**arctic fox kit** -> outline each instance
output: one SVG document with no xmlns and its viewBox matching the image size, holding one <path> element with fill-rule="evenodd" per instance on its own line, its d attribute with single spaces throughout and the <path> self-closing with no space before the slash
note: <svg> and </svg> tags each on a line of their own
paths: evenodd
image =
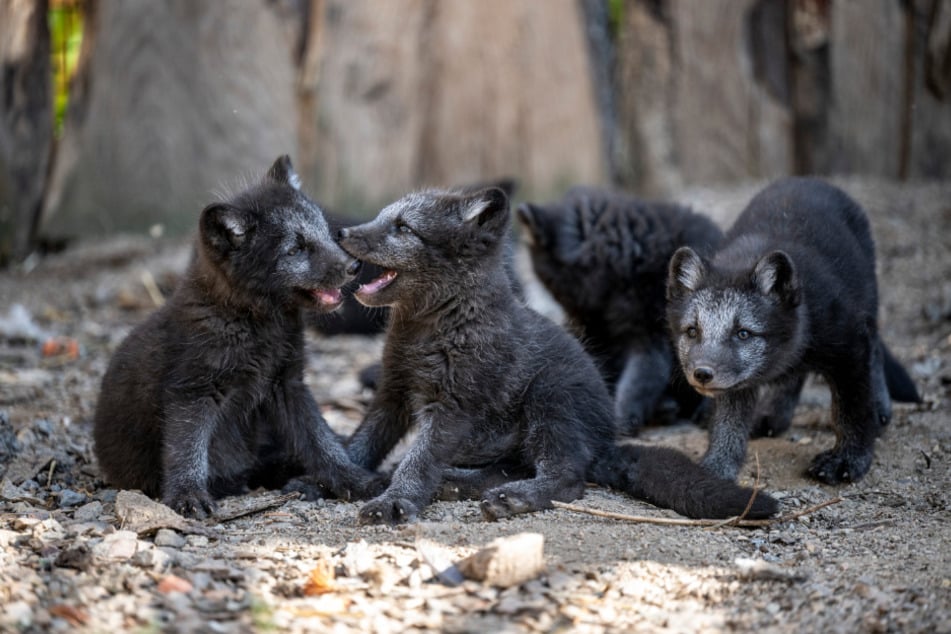
<svg viewBox="0 0 951 634">
<path fill-rule="evenodd" d="M 279 487 L 297 475 L 296 488 L 311 493 L 325 488 L 342 498 L 376 495 L 386 483 L 382 478 L 353 464 L 333 431 L 328 427 L 304 381 L 303 311 L 329 312 L 343 300 L 339 287 L 350 280 L 360 265 L 335 245 L 319 207 L 299 191 L 299 180 L 286 155 L 275 161 L 263 181 L 227 201 L 211 204 L 201 213 L 199 234 L 189 267 L 168 303 L 135 328 L 117 349 L 104 376 L 95 417 L 95 452 L 106 480 L 122 488 L 138 488 L 185 514 L 201 516 L 213 511 L 215 497 L 242 492 L 249 484 Z"/>
<path fill-rule="evenodd" d="M 610 396 L 592 361 L 573 337 L 517 300 L 504 266 L 503 247 L 509 224 L 508 200 L 502 190 L 494 188 L 473 192 L 430 190 L 409 195 L 383 209 L 374 221 L 340 231 L 340 243 L 350 254 L 385 270 L 380 277 L 360 287 L 354 295 L 367 306 L 391 306 L 379 387 L 364 419 L 349 441 L 348 450 L 354 462 L 373 470 L 414 425 L 420 433 L 394 472 L 389 489 L 361 507 L 360 520 L 367 523 L 394 523 L 414 519 L 441 489 L 448 495 L 480 498 L 484 515 L 492 519 L 551 507 L 551 500 L 569 501 L 583 495 L 586 478 L 691 516 L 724 517 L 743 512 L 752 492 L 710 475 L 684 455 L 673 450 L 616 444 Z M 776 511 L 776 501 L 760 492 L 750 515 L 764 517 Z"/>
<path fill-rule="evenodd" d="M 702 254 L 710 254 L 723 236 L 718 227 L 707 217 L 676 204 L 645 201 L 627 194 L 594 187 L 574 187 L 558 202 L 545 205 L 523 203 L 516 214 L 529 235 L 529 249 L 536 275 L 565 311 L 572 328 L 597 363 L 614 394 L 616 419 L 622 431 L 635 434 L 645 422 L 679 416 L 689 418 L 694 415 L 702 398 L 686 383 L 671 347 L 667 324 L 665 293 L 669 259 L 679 246 L 691 246 Z"/>
<path fill-rule="evenodd" d="M 668 288 L 668 315 L 677 353 L 689 382 L 700 393 L 715 399 L 708 450 L 701 463 L 719 477 L 734 478 L 744 461 L 749 433 L 778 434 L 788 429 L 807 372 L 816 372 L 826 377 L 832 393 L 832 409 L 837 439 L 834 447 L 815 456 L 808 473 L 826 484 L 860 480 L 871 467 L 875 439 L 891 417 L 891 399 L 912 402 L 920 400 L 914 384 L 880 339 L 877 320 L 878 302 L 873 241 L 865 212 L 841 190 L 816 178 L 789 178 L 774 183 L 755 196 L 727 234 L 723 245 L 709 261 L 685 246 L 676 252 L 670 264 Z"/>
</svg>

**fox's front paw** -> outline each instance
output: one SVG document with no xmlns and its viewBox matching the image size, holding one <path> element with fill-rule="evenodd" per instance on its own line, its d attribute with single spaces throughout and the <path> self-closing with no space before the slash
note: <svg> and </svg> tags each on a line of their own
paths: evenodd
<svg viewBox="0 0 951 634">
<path fill-rule="evenodd" d="M 360 510 L 358 515 L 359 521 L 362 525 L 379 524 L 389 524 L 393 525 L 402 523 L 411 522 L 416 520 L 420 509 L 410 500 L 403 498 L 378 497 L 366 503 Z"/>
<path fill-rule="evenodd" d="M 845 482 L 855 482 L 861 479 L 869 470 L 872 462 L 872 451 L 856 450 L 851 451 L 838 449 L 832 449 L 818 454 L 813 460 L 807 472 L 810 476 L 819 481 L 830 485 Z"/>
<path fill-rule="evenodd" d="M 206 490 L 199 489 L 187 491 L 173 492 L 163 495 L 163 503 L 181 515 L 198 519 L 205 519 L 214 513 L 217 508 L 216 503 Z"/>
</svg>

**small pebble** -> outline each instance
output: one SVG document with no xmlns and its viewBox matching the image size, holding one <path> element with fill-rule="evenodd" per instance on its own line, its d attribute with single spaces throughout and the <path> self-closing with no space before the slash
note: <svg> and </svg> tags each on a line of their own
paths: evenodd
<svg viewBox="0 0 951 634">
<path fill-rule="evenodd" d="M 64 489 L 59 494 L 59 505 L 66 508 L 76 506 L 85 502 L 86 498 L 84 494 L 68 489 Z"/>
<path fill-rule="evenodd" d="M 158 529 L 154 539 L 154 544 L 159 547 L 180 548 L 184 547 L 186 543 L 186 539 L 172 529 Z"/>
</svg>

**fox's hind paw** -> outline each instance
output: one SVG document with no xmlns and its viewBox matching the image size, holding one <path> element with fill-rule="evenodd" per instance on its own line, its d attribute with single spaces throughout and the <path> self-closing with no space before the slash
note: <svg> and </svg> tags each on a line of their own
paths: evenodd
<svg viewBox="0 0 951 634">
<path fill-rule="evenodd" d="M 542 492 L 529 490 L 525 485 L 525 481 L 521 481 L 494 488 L 486 492 L 485 498 L 481 502 L 480 506 L 485 519 L 493 521 L 518 514 L 551 508 L 551 497 Z M 579 496 L 575 495 L 571 499 Z"/>
<path fill-rule="evenodd" d="M 301 494 L 301 499 L 311 501 L 334 497 L 332 492 L 312 478 L 307 476 L 301 476 L 289 480 L 282 488 L 283 493 L 297 492 Z"/>
</svg>

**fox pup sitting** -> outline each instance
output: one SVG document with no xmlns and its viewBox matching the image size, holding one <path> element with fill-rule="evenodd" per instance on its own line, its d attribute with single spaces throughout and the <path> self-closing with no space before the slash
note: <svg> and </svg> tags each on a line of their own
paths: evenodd
<svg viewBox="0 0 951 634">
<path fill-rule="evenodd" d="M 491 188 L 474 192 L 432 190 L 411 194 L 383 209 L 374 221 L 340 231 L 340 245 L 354 256 L 383 269 L 383 275 L 357 289 L 355 297 L 366 306 L 391 306 L 379 387 L 364 419 L 348 443 L 353 461 L 373 470 L 414 425 L 420 433 L 394 472 L 389 489 L 363 506 L 359 516 L 364 523 L 394 523 L 411 520 L 442 490 L 452 496 L 481 498 L 483 514 L 492 519 L 551 507 L 552 500 L 569 501 L 583 495 L 586 478 L 691 516 L 724 517 L 743 512 L 752 492 L 710 475 L 682 453 L 667 449 L 615 444 L 611 398 L 592 361 L 573 337 L 517 300 L 506 272 L 503 251 L 509 223 L 508 201 L 502 190 Z M 776 501 L 760 492 L 750 513 L 762 517 L 776 512 Z"/>
<path fill-rule="evenodd" d="M 839 189 L 814 178 L 790 178 L 774 183 L 755 196 L 727 234 L 721 248 L 707 261 L 687 246 L 678 250 L 670 262 L 668 289 L 668 315 L 676 350 L 688 381 L 698 392 L 715 400 L 709 447 L 701 464 L 723 478 L 734 478 L 744 461 L 749 434 L 779 434 L 789 427 L 807 372 L 816 372 L 826 377 L 832 393 L 832 409 L 837 439 L 834 447 L 815 456 L 808 473 L 826 484 L 860 480 L 870 468 L 875 440 L 892 415 L 891 399 L 913 403 L 920 399 L 914 384 L 880 339 L 877 320 L 878 302 L 873 241 L 867 219 L 861 207 Z"/>
<path fill-rule="evenodd" d="M 184 277 L 166 305 L 133 330 L 116 351 L 103 378 L 94 427 L 95 452 L 106 480 L 121 488 L 138 488 L 184 514 L 203 516 L 215 509 L 214 498 L 242 492 L 249 486 L 279 487 L 300 475 L 290 486 L 309 492 L 326 489 L 344 498 L 375 495 L 385 486 L 380 477 L 352 463 L 304 383 L 303 311 L 330 312 L 342 303 L 339 287 L 350 280 L 360 266 L 333 241 L 319 207 L 299 190 L 299 179 L 286 155 L 276 161 L 262 182 L 226 201 L 211 204 L 203 210 L 193 256 Z"/>
<path fill-rule="evenodd" d="M 686 383 L 672 349 L 667 327 L 665 289 L 670 258 L 678 247 L 688 245 L 702 253 L 711 254 L 723 235 L 711 219 L 676 204 L 648 202 L 623 193 L 593 187 L 573 187 L 559 202 L 546 205 L 523 203 L 516 213 L 529 237 L 529 249 L 536 274 L 565 311 L 571 326 L 600 368 L 614 394 L 615 412 L 621 430 L 633 434 L 648 420 L 659 421 L 679 417 L 692 418 L 702 398 Z"/>
</svg>

